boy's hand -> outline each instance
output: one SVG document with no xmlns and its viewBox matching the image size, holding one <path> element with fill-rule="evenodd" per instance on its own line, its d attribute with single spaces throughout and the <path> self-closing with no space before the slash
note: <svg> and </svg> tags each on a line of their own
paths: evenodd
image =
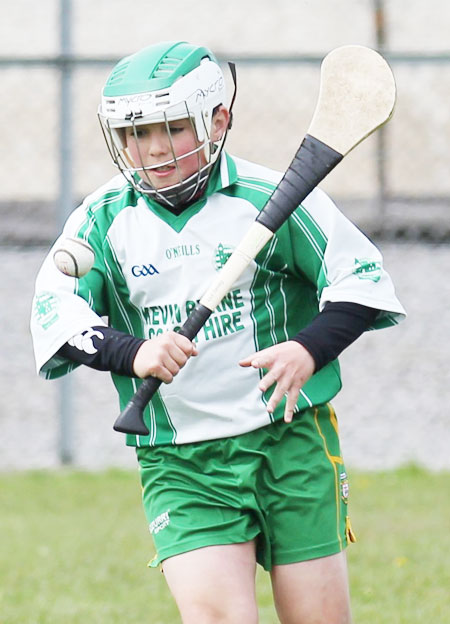
<svg viewBox="0 0 450 624">
<path fill-rule="evenodd" d="M 275 388 L 267 405 L 267 411 L 271 413 L 286 394 L 286 403 L 284 415 L 285 422 L 291 422 L 300 390 L 313 374 L 315 369 L 315 363 L 313 358 L 307 350 L 300 344 L 294 341 L 287 341 L 255 353 L 240 361 L 239 365 L 245 367 L 264 368 L 269 370 L 259 382 L 259 389 L 264 392 L 276 383 Z"/>
<path fill-rule="evenodd" d="M 174 331 L 170 331 L 153 338 L 145 341 L 138 350 L 134 359 L 133 368 L 134 372 L 138 377 L 143 378 L 154 376 L 166 383 L 171 383 L 173 379 L 191 356 L 197 356 L 197 350 L 195 344 L 185 337 Z"/>
</svg>

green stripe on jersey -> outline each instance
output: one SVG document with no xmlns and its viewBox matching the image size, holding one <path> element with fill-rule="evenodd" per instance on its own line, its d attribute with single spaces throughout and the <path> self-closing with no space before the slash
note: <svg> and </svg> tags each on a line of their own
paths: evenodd
<svg viewBox="0 0 450 624">
<path fill-rule="evenodd" d="M 303 205 L 299 205 L 288 222 L 277 231 L 276 235 L 280 242 L 288 266 L 295 265 L 299 272 L 318 284 L 318 295 L 322 292 L 323 288 L 329 284 L 326 265 L 324 259 L 324 254 L 328 240 L 324 232 L 318 223 Z M 224 194 L 248 200 L 261 212 L 277 185 L 258 178 L 239 176 L 235 185 L 221 191 Z M 301 261 L 296 262 L 296 256 L 301 256 Z M 296 248 L 298 253 L 294 254 Z M 305 262 L 305 252 L 307 256 Z"/>
</svg>

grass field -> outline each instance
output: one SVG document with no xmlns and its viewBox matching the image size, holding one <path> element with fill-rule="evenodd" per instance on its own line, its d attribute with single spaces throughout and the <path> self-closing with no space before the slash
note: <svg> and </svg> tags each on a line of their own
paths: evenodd
<svg viewBox="0 0 450 624">
<path fill-rule="evenodd" d="M 152 555 L 152 547 L 140 503 L 140 489 L 137 472 L 114 471 L 91 473 L 64 470 L 57 472 L 35 472 L 20 474 L 0 474 L 0 624 L 175 624 L 180 621 L 161 573 L 145 568 Z M 355 624 L 447 624 L 450 620 L 449 594 L 450 580 L 450 473 L 429 473 L 412 467 L 384 473 L 364 473 L 351 471 L 351 518 L 359 541 L 348 549 Z M 277 623 L 271 602 L 269 577 L 260 570 L 257 579 L 261 624 Z"/>
</svg>

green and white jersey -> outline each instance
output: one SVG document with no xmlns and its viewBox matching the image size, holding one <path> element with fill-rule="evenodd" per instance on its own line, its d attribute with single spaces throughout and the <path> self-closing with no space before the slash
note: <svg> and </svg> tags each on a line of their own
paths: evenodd
<svg viewBox="0 0 450 624">
<path fill-rule="evenodd" d="M 94 268 L 80 280 L 62 275 L 54 266 L 52 249 L 44 262 L 37 279 L 31 324 L 38 372 L 51 379 L 69 372 L 76 365 L 55 356 L 60 347 L 78 332 L 106 322 L 117 329 L 146 339 L 180 327 L 267 201 L 280 178 L 280 173 L 224 154 L 210 179 L 205 196 L 177 216 L 152 200 L 137 193 L 120 174 L 89 197 L 69 217 L 62 236 L 79 236 L 89 241 L 96 253 Z M 396 324 L 404 314 L 377 248 L 340 212 L 324 192 L 316 188 L 251 263 L 197 336 L 199 356 L 191 359 L 170 385 L 163 384 L 144 414 L 150 436 L 127 436 L 128 445 L 177 444 L 231 436 L 258 428 L 283 417 L 284 404 L 280 404 L 272 416 L 265 411 L 268 395 L 257 390 L 261 371 L 239 367 L 238 361 L 251 353 L 289 339 L 310 323 L 328 300 L 353 302 L 380 309 L 374 329 Z M 326 402 L 338 393 L 341 385 L 338 361 L 334 361 L 315 374 L 301 390 L 298 409 Z M 113 374 L 123 409 L 141 381 Z"/>
</svg>

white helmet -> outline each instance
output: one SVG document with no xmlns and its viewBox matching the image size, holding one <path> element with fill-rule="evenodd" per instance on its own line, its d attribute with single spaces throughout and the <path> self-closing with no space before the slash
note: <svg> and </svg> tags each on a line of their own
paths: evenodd
<svg viewBox="0 0 450 624">
<path fill-rule="evenodd" d="M 183 42 L 164 42 L 146 48 L 139 52 L 123 59 L 115 66 L 105 85 L 99 110 L 99 117 L 107 145 L 114 163 L 137 191 L 152 196 L 161 203 L 175 208 L 199 197 L 205 188 L 212 168 L 218 157 L 223 146 L 227 132 L 216 142 L 210 141 L 213 114 L 217 107 L 225 104 L 226 97 L 224 76 L 216 58 L 208 49 Z M 172 160 L 158 165 L 175 164 L 180 180 L 174 185 L 158 190 L 152 185 L 148 173 L 154 167 L 144 166 L 142 162 L 133 162 L 128 152 L 121 129 L 131 126 L 136 134 L 136 127 L 152 123 L 165 123 L 172 151 Z M 187 154 L 176 157 L 171 138 L 169 122 L 186 118 L 190 120 L 200 146 Z M 198 153 L 199 170 L 184 181 L 181 177 L 178 160 Z M 201 165 L 200 154 L 202 150 L 206 160 L 206 165 Z"/>
</svg>

